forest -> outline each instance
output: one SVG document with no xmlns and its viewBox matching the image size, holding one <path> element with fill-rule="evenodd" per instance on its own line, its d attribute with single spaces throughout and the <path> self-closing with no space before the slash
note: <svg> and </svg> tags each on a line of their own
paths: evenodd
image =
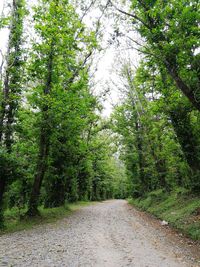
<svg viewBox="0 0 200 267">
<path fill-rule="evenodd" d="M 39 215 L 39 207 L 50 208 L 59 207 L 71 202 L 84 201 L 98 201 L 108 199 L 142 198 L 153 192 L 168 194 L 172 192 L 187 192 L 187 197 L 193 196 L 199 200 L 200 188 L 200 33 L 199 25 L 200 17 L 200 3 L 196 0 L 134 0 L 122 1 L 40 0 L 36 1 L 12 0 L 0 16 L 0 34 L 5 30 L 9 31 L 6 49 L 1 50 L 0 83 L 0 227 L 4 227 L 5 212 L 14 208 L 22 209 L 25 216 L 34 217 Z M 112 29 L 108 44 L 117 50 L 126 39 L 128 58 L 124 56 L 115 66 L 118 78 L 108 86 L 104 85 L 100 94 L 95 93 L 96 84 L 94 78 L 96 55 L 101 54 L 103 49 L 104 20 L 111 21 Z M 114 88 L 120 92 L 120 98 L 108 117 L 102 116 L 105 95 Z M 87 23 L 87 17 L 91 10 L 96 14 L 92 26 Z M 136 65 L 134 59 L 134 50 L 140 55 L 140 60 Z"/>
</svg>

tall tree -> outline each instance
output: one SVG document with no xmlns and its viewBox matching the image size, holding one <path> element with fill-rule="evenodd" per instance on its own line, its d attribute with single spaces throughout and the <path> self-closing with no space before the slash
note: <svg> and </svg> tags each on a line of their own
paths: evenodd
<svg viewBox="0 0 200 267">
<path fill-rule="evenodd" d="M 6 57 L 6 64 L 0 101 L 0 138 L 1 148 L 5 143 L 6 150 L 4 150 L 4 153 L 11 153 L 13 140 L 13 135 L 14 131 L 13 126 L 15 121 L 16 115 L 21 98 L 22 86 L 21 82 L 22 78 L 22 73 L 23 61 L 22 57 L 23 53 L 22 43 L 23 27 L 23 23 L 26 12 L 24 0 L 13 0 L 12 5 L 12 11 L 10 25 L 10 31 L 8 45 L 8 49 Z M 3 168 L 5 172 L 1 172 L 0 183 L 0 213 L 2 213 L 2 206 L 3 196 L 5 189 L 6 184 L 9 176 L 10 168 Z M 7 158 L 6 154 L 4 158 Z"/>
<path fill-rule="evenodd" d="M 12 9 L 10 30 L 8 46 L 8 49 L 6 57 L 6 67 L 5 71 L 3 88 L 1 100 L 0 126 L 0 140 L 2 143 L 3 133 L 5 136 L 5 143 L 9 152 L 11 150 L 13 129 L 12 130 L 12 125 L 14 121 L 15 116 L 20 98 L 22 88 L 21 84 L 22 74 L 22 68 L 23 64 L 22 55 L 23 52 L 22 45 L 23 23 L 26 12 L 25 7 L 25 0 L 13 0 Z"/>
<path fill-rule="evenodd" d="M 79 77 L 84 76 L 83 66 L 89 56 L 95 40 L 95 34 L 91 33 L 84 33 L 84 26 L 80 21 L 74 9 L 67 0 L 63 1 L 55 0 L 50 2 L 42 1 L 42 5 L 36 8 L 35 19 L 36 23 L 35 28 L 40 40 L 39 43 L 34 45 L 34 57 L 33 74 L 36 78 L 38 85 L 35 89 L 39 96 L 37 100 L 39 104 L 39 108 L 41 113 L 40 124 L 40 129 L 38 161 L 32 190 L 29 202 L 29 207 L 28 214 L 33 216 L 39 213 L 37 209 L 41 185 L 47 169 L 51 138 L 53 138 L 53 132 L 61 130 L 63 124 L 61 120 L 63 115 L 68 117 L 68 111 L 65 106 L 68 102 L 66 98 L 70 96 L 68 92 L 81 91 L 83 79 Z M 84 60 L 80 53 L 85 49 L 87 51 Z M 44 83 L 40 86 L 39 81 Z M 78 97 L 75 93 L 73 97 Z M 56 121 L 57 117 L 60 120 Z M 87 49 L 85 47 L 87 43 Z M 72 109 L 76 107 L 72 106 Z"/>
</svg>

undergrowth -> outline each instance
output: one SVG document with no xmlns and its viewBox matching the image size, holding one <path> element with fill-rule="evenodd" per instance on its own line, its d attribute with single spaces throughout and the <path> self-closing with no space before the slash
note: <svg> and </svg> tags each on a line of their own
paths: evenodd
<svg viewBox="0 0 200 267">
<path fill-rule="evenodd" d="M 33 226 L 47 223 L 51 223 L 63 218 L 69 215 L 73 212 L 79 209 L 83 206 L 86 206 L 92 204 L 92 202 L 79 201 L 81 202 L 71 203 L 61 207 L 51 208 L 49 208 L 39 207 L 40 214 L 41 215 L 34 218 L 29 218 L 25 216 L 27 209 L 23 209 L 13 208 L 5 211 L 4 216 L 4 228 L 0 230 L 0 235 L 10 232 L 20 231 L 23 230 L 32 228 Z"/>
<path fill-rule="evenodd" d="M 154 215 L 158 218 L 166 221 L 172 226 L 180 230 L 185 234 L 195 240 L 200 240 L 200 198 L 194 195 L 191 195 L 186 189 L 178 188 L 171 193 L 167 193 L 160 189 L 149 193 L 143 198 L 131 199 L 130 198 L 129 203 L 137 207 Z"/>
</svg>

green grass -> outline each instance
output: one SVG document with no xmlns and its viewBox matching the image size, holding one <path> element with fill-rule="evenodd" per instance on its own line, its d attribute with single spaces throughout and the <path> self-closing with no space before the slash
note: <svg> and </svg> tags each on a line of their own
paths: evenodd
<svg viewBox="0 0 200 267">
<path fill-rule="evenodd" d="M 64 207 L 50 208 L 45 209 L 42 207 L 39 208 L 40 214 L 41 215 L 35 218 L 28 218 L 23 215 L 26 213 L 26 209 L 22 210 L 20 210 L 17 208 L 13 208 L 5 211 L 4 215 L 5 219 L 5 228 L 2 230 L 0 230 L 0 235 L 7 233 L 19 231 L 33 228 L 34 226 L 43 224 L 56 222 L 58 220 L 68 216 L 77 210 L 84 206 L 86 206 L 94 204 L 96 202 L 88 202 L 82 201 L 68 204 Z"/>
<path fill-rule="evenodd" d="M 196 196 L 189 194 L 186 190 L 181 188 L 177 188 L 177 189 L 169 194 L 166 193 L 161 190 L 157 190 L 147 194 L 145 198 L 131 199 L 129 201 L 130 204 L 132 204 L 140 209 L 148 212 L 154 215 L 158 218 L 166 221 L 172 226 L 179 230 L 188 236 L 195 240 L 200 240 L 200 216 L 197 211 L 199 211 L 200 207 L 200 198 Z"/>
</svg>

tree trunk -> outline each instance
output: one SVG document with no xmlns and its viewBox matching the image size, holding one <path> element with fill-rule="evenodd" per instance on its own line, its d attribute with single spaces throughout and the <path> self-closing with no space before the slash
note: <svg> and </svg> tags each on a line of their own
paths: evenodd
<svg viewBox="0 0 200 267">
<path fill-rule="evenodd" d="M 153 148 L 153 146 L 151 146 L 151 153 L 155 162 L 155 165 L 158 176 L 158 183 L 156 188 L 160 188 L 160 187 L 165 189 L 167 188 L 166 175 L 166 167 L 165 160 L 160 158 L 159 159 L 155 152 Z M 160 150 L 159 148 L 160 152 L 162 149 L 161 142 L 159 145 Z M 160 140 L 159 141 L 160 143 Z"/>
<path fill-rule="evenodd" d="M 139 176 L 141 191 L 143 195 L 146 191 L 148 186 L 148 181 L 145 181 L 144 166 L 143 150 L 142 145 L 141 127 L 138 122 L 137 120 L 135 123 L 135 124 L 137 135 L 136 137 L 137 141 L 138 160 L 139 168 Z"/>
<path fill-rule="evenodd" d="M 31 216 L 35 216 L 39 213 L 37 209 L 38 205 L 39 196 L 40 194 L 40 190 L 45 173 L 47 165 L 47 161 L 49 152 L 49 137 L 45 135 L 50 134 L 41 129 L 40 138 L 40 151 L 39 153 L 37 166 L 36 173 L 34 180 L 34 182 L 30 198 L 29 203 L 28 215 Z"/>
<path fill-rule="evenodd" d="M 185 82 L 181 79 L 176 71 L 177 70 L 174 70 L 173 66 L 166 61 L 164 62 L 167 70 L 169 74 L 176 84 L 176 85 L 188 99 L 193 106 L 198 110 L 200 111 L 200 102 L 196 96 L 197 95 L 199 94 L 200 96 L 200 88 L 196 88 L 197 94 L 195 94 L 194 90 L 193 90 L 187 86 Z"/>
<path fill-rule="evenodd" d="M 3 197 L 5 189 L 6 184 L 6 180 L 4 175 L 1 173 L 0 182 L 0 228 L 4 227 L 3 226 Z"/>
<path fill-rule="evenodd" d="M 160 30 L 159 35 L 160 36 L 156 35 L 156 37 L 153 33 L 160 28 L 160 21 L 153 18 L 149 13 L 152 9 L 152 5 L 146 4 L 145 5 L 145 1 L 137 0 L 138 4 L 143 8 L 143 15 L 147 17 L 146 18 L 147 22 L 142 24 L 149 30 L 149 36 L 151 36 L 149 40 L 150 45 L 157 46 L 160 55 L 156 54 L 155 55 L 154 57 L 163 63 L 168 73 L 171 77 L 175 83 L 178 89 L 187 97 L 190 102 L 196 109 L 200 111 L 200 92 L 199 79 L 196 83 L 196 87 L 187 85 L 180 76 L 177 71 L 176 53 L 175 55 L 174 51 L 167 55 L 163 48 L 162 44 L 163 40 L 166 43 L 170 43 L 170 41 Z M 139 19 L 139 17 L 135 18 L 140 21 L 144 21 Z M 196 71 L 196 69 L 193 70 Z"/>
<path fill-rule="evenodd" d="M 40 131 L 40 142 L 39 146 L 40 146 L 37 165 L 36 168 L 36 172 L 29 202 L 28 210 L 27 215 L 31 216 L 35 216 L 39 213 L 37 208 L 38 204 L 41 186 L 43 181 L 47 166 L 47 161 L 49 153 L 49 143 L 50 139 L 51 129 L 49 114 L 49 105 L 45 103 L 42 109 L 42 121 Z M 48 62 L 47 71 L 47 81 L 43 91 L 44 95 L 49 95 L 51 91 L 52 76 L 53 62 L 53 50 L 54 46 L 52 41 L 50 53 Z"/>
<path fill-rule="evenodd" d="M 0 113 L 0 144 L 2 141 L 4 129 L 4 123 L 6 111 L 6 103 L 8 102 L 9 88 L 9 74 L 7 69 L 6 74 L 5 80 L 4 82 L 4 86 L 2 94 L 1 108 Z"/>
</svg>

